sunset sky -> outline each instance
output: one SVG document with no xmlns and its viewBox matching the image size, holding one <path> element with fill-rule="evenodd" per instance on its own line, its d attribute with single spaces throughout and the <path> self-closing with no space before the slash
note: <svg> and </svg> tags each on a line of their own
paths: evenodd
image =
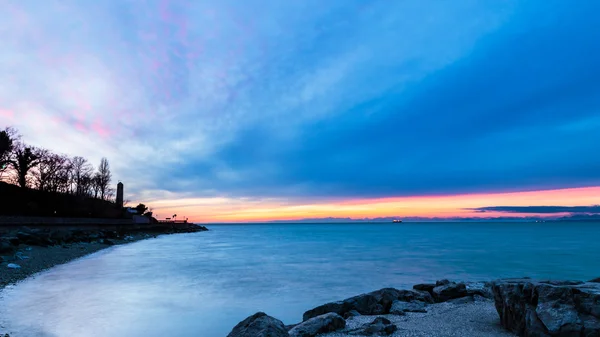
<svg viewBox="0 0 600 337">
<path fill-rule="evenodd" d="M 500 206 L 588 206 L 600 204 L 600 19 L 600 1 L 590 0 L 477 1 L 300 0 L 278 1 L 256 0 L 114 0 L 92 1 L 68 0 L 0 1 L 0 127 L 15 126 L 28 143 L 66 154 L 85 156 L 97 165 L 103 156 L 109 159 L 115 181 L 123 181 L 130 203 L 146 202 L 161 218 L 176 214 L 198 221 L 255 221 L 331 217 L 438 217 L 557 216 L 569 214 L 570 209 L 496 208 Z"/>
</svg>

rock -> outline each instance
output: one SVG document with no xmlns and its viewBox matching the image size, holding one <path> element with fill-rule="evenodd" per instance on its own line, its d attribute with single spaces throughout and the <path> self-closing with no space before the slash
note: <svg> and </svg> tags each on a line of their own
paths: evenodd
<svg viewBox="0 0 600 337">
<path fill-rule="evenodd" d="M 359 328 L 348 332 L 353 335 L 361 335 L 368 336 L 377 335 L 381 336 L 390 335 L 396 331 L 397 329 L 396 325 L 392 324 L 388 319 L 382 317 L 378 317 L 370 323 L 365 324 Z"/>
<path fill-rule="evenodd" d="M 283 323 L 279 320 L 267 315 L 262 312 L 258 312 L 237 324 L 227 336 L 228 337 L 290 337 Z"/>
<path fill-rule="evenodd" d="M 12 269 L 20 269 L 21 267 L 20 265 L 13 263 L 9 263 L 8 265 L 7 263 L 7 268 Z"/>
<path fill-rule="evenodd" d="M 495 304 L 502 325 L 507 329 L 521 336 L 600 336 L 600 285 L 592 283 L 583 283 L 568 281 L 564 282 L 538 282 L 527 279 L 510 279 L 494 281 L 491 286 L 495 297 Z"/>
<path fill-rule="evenodd" d="M 436 286 L 433 290 L 432 296 L 436 302 L 444 302 L 453 299 L 464 297 L 470 295 L 467 291 L 465 283 L 459 283 L 451 282 L 449 283 L 444 283 Z"/>
<path fill-rule="evenodd" d="M 468 282 L 464 284 L 466 285 L 467 295 L 471 296 L 475 296 L 476 295 L 490 299 L 493 299 L 494 297 L 493 293 L 491 289 L 491 283 L 489 282 Z"/>
<path fill-rule="evenodd" d="M 26 246 L 25 251 L 32 251 L 32 247 L 27 247 Z"/>
<path fill-rule="evenodd" d="M 398 301 L 394 301 L 390 310 L 389 314 L 400 315 L 405 315 L 406 312 L 416 312 L 425 313 L 428 311 L 425 309 L 426 303 L 419 301 L 408 302 Z"/>
<path fill-rule="evenodd" d="M 14 254 L 16 250 L 16 246 L 13 245 L 10 241 L 6 240 L 1 240 L 0 243 L 0 254 L 6 255 L 10 255 Z"/>
<path fill-rule="evenodd" d="M 301 323 L 289 331 L 290 337 L 314 337 L 321 333 L 325 333 L 335 331 L 339 329 L 343 329 L 346 324 L 345 319 L 335 313 L 328 313 L 323 315 L 315 317 Z"/>
<path fill-rule="evenodd" d="M 426 283 L 424 284 L 417 284 L 413 286 L 413 289 L 419 291 L 424 291 L 429 293 L 432 294 L 433 290 L 436 286 L 436 284 Z"/>
<path fill-rule="evenodd" d="M 354 310 L 350 310 L 350 311 L 344 314 L 344 319 L 348 319 L 348 318 L 357 316 L 361 316 L 361 315 L 358 311 Z"/>
<path fill-rule="evenodd" d="M 102 243 L 104 244 L 111 245 L 115 245 L 115 242 L 109 239 L 102 239 Z"/>
<path fill-rule="evenodd" d="M 16 233 L 17 238 L 18 238 L 20 243 L 23 244 L 34 246 L 48 247 L 54 243 L 49 239 L 48 235 L 41 232 L 21 232 Z"/>
<path fill-rule="evenodd" d="M 49 237 L 56 244 L 60 244 L 72 241 L 72 236 L 71 232 L 64 230 L 55 230 L 50 232 Z"/>
<path fill-rule="evenodd" d="M 595 283 L 600 283 L 600 277 L 598 278 L 596 278 L 588 281 L 588 282 Z"/>
<path fill-rule="evenodd" d="M 440 280 L 436 281 L 436 282 L 435 286 L 437 287 L 438 286 L 442 286 L 447 285 L 451 283 L 454 283 L 452 282 L 447 279 L 442 279 L 444 280 Z"/>
<path fill-rule="evenodd" d="M 288 332 L 292 329 L 300 324 L 301 323 L 295 323 L 297 324 L 285 325 L 286 332 L 287 330 Z"/>
<path fill-rule="evenodd" d="M 397 300 L 402 301 L 409 302 L 417 300 L 428 303 L 433 303 L 433 299 L 429 293 L 411 290 L 399 290 L 392 288 L 385 288 L 373 292 L 356 296 L 337 302 L 328 303 L 305 312 L 303 316 L 303 321 L 326 313 L 333 312 L 341 316 L 345 316 L 345 314 L 353 310 L 362 315 L 376 315 L 389 313 L 392 303 Z"/>
</svg>

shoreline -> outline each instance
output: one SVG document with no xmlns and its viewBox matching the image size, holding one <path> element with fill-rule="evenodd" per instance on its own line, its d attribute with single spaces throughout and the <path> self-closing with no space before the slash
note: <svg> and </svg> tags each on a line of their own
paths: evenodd
<svg viewBox="0 0 600 337">
<path fill-rule="evenodd" d="M 455 282 L 444 279 L 435 283 L 417 284 L 410 289 L 385 288 L 335 302 L 326 303 L 305 312 L 300 323 L 285 326 L 282 321 L 263 312 L 257 312 L 237 324 L 226 337 L 353 337 L 376 336 L 405 337 L 460 337 L 467 336 L 490 337 L 529 336 L 600 336 L 600 278 L 587 281 L 557 280 L 536 280 L 523 278 L 519 279 L 501 279 L 488 282 Z"/>
<path fill-rule="evenodd" d="M 127 244 L 164 235 L 208 231 L 206 227 L 193 224 L 174 226 L 141 226 L 121 227 L 117 229 L 91 229 L 86 227 L 76 226 L 65 228 L 20 227 L 16 230 L 12 228 L 0 233 L 0 294 L 7 286 L 16 284 L 36 274 L 52 268 L 72 261 L 113 246 Z"/>
</svg>

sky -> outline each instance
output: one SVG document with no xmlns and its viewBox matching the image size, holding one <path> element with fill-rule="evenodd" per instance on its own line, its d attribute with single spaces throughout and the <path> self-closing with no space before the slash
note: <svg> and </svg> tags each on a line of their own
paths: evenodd
<svg viewBox="0 0 600 337">
<path fill-rule="evenodd" d="M 102 1 L 56 0 L 7 0 L 0 3 L 0 125 L 16 127 L 28 143 L 70 155 L 81 155 L 96 163 L 107 156 L 115 179 L 124 182 L 127 200 L 147 203 L 161 218 L 175 214 L 197 221 L 254 221 L 324 217 L 420 216 L 425 217 L 486 216 L 560 215 L 571 212 L 593 212 L 597 209 L 526 209 L 513 206 L 590 206 L 600 203 L 600 21 L 594 13 L 600 12 L 599 1 L 515 0 L 491 1 L 279 0 L 106 0 Z"/>
</svg>

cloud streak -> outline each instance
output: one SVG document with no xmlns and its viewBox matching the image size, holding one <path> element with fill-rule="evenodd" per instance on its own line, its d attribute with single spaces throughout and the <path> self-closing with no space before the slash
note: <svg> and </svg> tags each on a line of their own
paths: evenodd
<svg viewBox="0 0 600 337">
<path fill-rule="evenodd" d="M 581 214 L 600 214 L 600 206 L 595 205 L 593 206 L 490 206 L 472 209 L 469 209 L 480 213 L 490 212 L 515 213 L 526 214 L 530 213 L 541 214 L 554 214 L 558 213 Z"/>
</svg>

